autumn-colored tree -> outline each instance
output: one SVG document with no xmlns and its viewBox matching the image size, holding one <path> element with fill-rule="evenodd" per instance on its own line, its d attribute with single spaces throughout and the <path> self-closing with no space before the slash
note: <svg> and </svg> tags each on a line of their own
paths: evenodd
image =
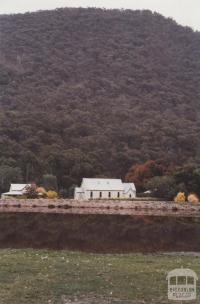
<svg viewBox="0 0 200 304">
<path fill-rule="evenodd" d="M 189 194 L 187 199 L 189 203 L 198 203 L 199 201 L 199 199 L 197 195 L 192 193 L 190 194 Z"/>
<path fill-rule="evenodd" d="M 179 192 L 174 199 L 175 202 L 178 203 L 184 203 L 186 201 L 186 197 L 184 192 Z"/>
<path fill-rule="evenodd" d="M 58 197 L 58 196 L 57 192 L 50 190 L 47 192 L 47 198 L 52 199 L 54 199 Z"/>
<path fill-rule="evenodd" d="M 155 176 L 162 176 L 167 170 L 165 166 L 155 162 L 156 161 L 151 160 L 147 160 L 144 164 L 137 164 L 131 167 L 128 172 L 125 178 L 126 181 L 129 182 L 134 182 L 138 191 L 143 191 L 146 183 L 152 178 Z"/>
</svg>

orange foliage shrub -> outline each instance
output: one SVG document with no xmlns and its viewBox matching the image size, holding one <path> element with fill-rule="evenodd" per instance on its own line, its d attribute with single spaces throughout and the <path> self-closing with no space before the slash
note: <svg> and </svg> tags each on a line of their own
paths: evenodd
<svg viewBox="0 0 200 304">
<path fill-rule="evenodd" d="M 58 196 L 57 192 L 49 190 L 47 193 L 47 198 L 52 199 L 59 197 Z"/>
<path fill-rule="evenodd" d="M 43 187 L 39 187 L 36 189 L 37 193 L 41 194 L 45 194 L 46 192 L 45 188 Z"/>
<path fill-rule="evenodd" d="M 184 192 L 179 192 L 175 198 L 174 199 L 175 202 L 178 203 L 182 203 L 186 201 L 186 197 Z"/>
<path fill-rule="evenodd" d="M 199 199 L 197 195 L 195 194 L 191 194 L 193 193 L 189 194 L 187 199 L 189 203 L 198 203 L 199 201 Z"/>
<path fill-rule="evenodd" d="M 36 191 L 40 197 L 41 197 L 45 198 L 47 195 L 47 193 L 44 187 L 38 187 L 36 190 Z"/>
</svg>

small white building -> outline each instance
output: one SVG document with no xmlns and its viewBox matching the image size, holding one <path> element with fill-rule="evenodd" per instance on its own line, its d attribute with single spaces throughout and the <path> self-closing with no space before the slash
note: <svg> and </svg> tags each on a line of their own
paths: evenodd
<svg viewBox="0 0 200 304">
<path fill-rule="evenodd" d="M 136 189 L 134 183 L 124 183 L 119 179 L 94 178 L 83 178 L 82 181 L 81 186 L 75 188 L 74 197 L 75 200 L 80 200 L 111 199 L 131 199 L 136 197 Z"/>
<path fill-rule="evenodd" d="M 24 195 L 26 191 L 26 187 L 31 186 L 31 184 L 11 184 L 9 192 L 3 193 L 2 193 L 1 197 L 2 199 L 14 197 L 19 197 Z"/>
</svg>

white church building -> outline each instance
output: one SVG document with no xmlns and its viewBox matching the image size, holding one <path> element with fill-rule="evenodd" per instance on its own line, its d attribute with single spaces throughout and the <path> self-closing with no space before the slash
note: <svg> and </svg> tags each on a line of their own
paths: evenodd
<svg viewBox="0 0 200 304">
<path fill-rule="evenodd" d="M 81 186 L 75 188 L 74 197 L 75 200 L 85 200 L 106 199 L 131 199 L 136 197 L 136 189 L 134 183 L 124 183 L 119 179 L 94 178 L 83 178 L 82 181 Z"/>
</svg>

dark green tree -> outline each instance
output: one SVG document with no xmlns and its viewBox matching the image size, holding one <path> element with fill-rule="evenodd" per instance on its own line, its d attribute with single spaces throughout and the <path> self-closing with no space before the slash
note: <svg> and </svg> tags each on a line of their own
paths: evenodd
<svg viewBox="0 0 200 304">
<path fill-rule="evenodd" d="M 198 164 L 191 164 L 181 167 L 175 171 L 174 176 L 175 180 L 177 185 L 181 184 L 184 185 L 186 193 L 187 194 L 191 193 L 192 192 L 197 194 L 200 195 L 200 165 Z"/>
<path fill-rule="evenodd" d="M 68 198 L 69 197 L 68 190 L 66 189 L 60 189 L 59 192 L 59 197 L 62 198 Z"/>
<path fill-rule="evenodd" d="M 43 185 L 44 187 L 47 191 L 52 190 L 57 192 L 58 190 L 57 177 L 53 175 L 49 174 L 45 174 L 42 179 L 43 181 Z"/>
<path fill-rule="evenodd" d="M 146 185 L 146 189 L 151 190 L 152 195 L 158 198 L 169 200 L 173 200 L 173 199 L 177 193 L 177 186 L 174 177 L 170 176 L 156 176 L 149 180 Z"/>
<path fill-rule="evenodd" d="M 15 167 L 14 168 L 7 165 L 1 165 L 0 168 L 0 193 L 5 192 L 9 190 L 11 182 L 12 183 L 20 183 L 23 181 L 22 177 L 22 173 L 20 169 L 21 168 Z"/>
</svg>

